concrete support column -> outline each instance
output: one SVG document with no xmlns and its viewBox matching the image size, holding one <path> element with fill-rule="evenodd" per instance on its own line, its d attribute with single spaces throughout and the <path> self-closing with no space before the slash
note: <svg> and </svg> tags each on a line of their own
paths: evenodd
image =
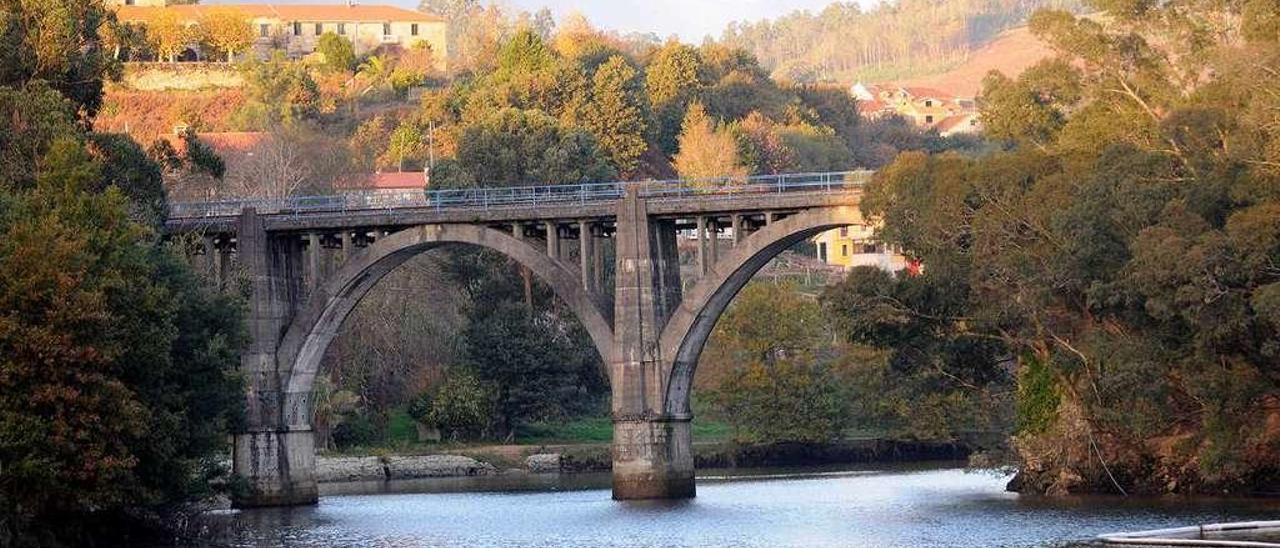
<svg viewBox="0 0 1280 548">
<path fill-rule="evenodd" d="M 705 239 L 706 225 L 706 218 L 699 215 L 696 219 L 696 227 L 695 231 L 697 244 L 696 255 L 696 263 L 698 272 L 700 276 L 705 275 L 708 270 L 708 263 L 706 259 L 706 243 Z"/>
<path fill-rule="evenodd" d="M 545 224 L 547 236 L 547 254 L 554 259 L 560 259 L 560 244 L 559 240 L 558 227 L 556 223 L 552 221 L 546 221 Z"/>
<path fill-rule="evenodd" d="M 354 250 L 352 238 L 352 234 L 350 230 L 343 230 L 340 234 L 341 244 L 341 248 L 338 253 L 338 261 L 335 267 L 335 271 L 339 270 L 351 256 Z"/>
<path fill-rule="evenodd" d="M 708 219 L 707 234 L 710 260 L 708 266 L 708 270 L 718 259 L 718 221 L 713 217 Z"/>
<path fill-rule="evenodd" d="M 672 312 L 679 301 L 678 269 L 674 288 L 670 287 L 672 267 L 679 268 L 673 259 L 676 235 L 673 221 L 650 221 L 646 204 L 635 188 L 629 188 L 619 207 L 617 218 L 614 347 L 610 363 L 614 428 L 613 445 L 613 498 L 620 499 L 687 498 L 695 495 L 690 418 L 664 415 L 667 381 L 670 369 L 658 344 L 663 326 Z"/>
<path fill-rule="evenodd" d="M 205 274 L 212 280 L 216 279 L 216 255 L 217 251 L 215 247 L 215 238 L 210 235 L 203 235 L 201 238 L 201 244 L 204 250 L 203 264 L 201 266 Z"/>
<path fill-rule="evenodd" d="M 591 242 L 590 227 L 587 221 L 581 220 L 579 224 L 580 271 L 582 285 L 584 289 L 590 291 L 592 277 L 590 271 L 590 267 L 593 263 L 590 258 L 591 252 Z"/>
<path fill-rule="evenodd" d="M 604 247 L 603 238 L 591 233 L 590 237 L 592 250 L 593 272 L 595 288 L 600 291 L 604 291 L 605 287 L 604 280 Z"/>
<path fill-rule="evenodd" d="M 226 248 L 230 243 L 225 241 L 220 247 L 215 241 L 211 250 L 213 269 L 211 275 L 216 287 L 220 290 L 225 289 L 228 266 L 228 260 Z"/>
<path fill-rule="evenodd" d="M 317 491 L 314 475 L 314 442 L 309 425 L 290 426 L 285 420 L 286 410 L 298 409 L 293 414 L 304 413 L 309 407 L 308 395 L 289 395 L 284 389 L 277 360 L 280 337 L 290 320 L 299 297 L 301 282 L 301 241 L 295 236 L 271 237 L 253 208 L 243 210 L 238 224 L 237 241 L 240 260 L 248 275 L 250 287 L 249 312 L 246 319 L 251 341 L 241 357 L 240 371 L 246 382 L 246 408 L 244 430 L 234 435 L 233 472 L 247 484 L 247 492 L 237 494 L 233 503 L 237 506 L 289 505 L 316 503 Z"/>
<path fill-rule="evenodd" d="M 321 252 L 321 245 L 320 236 L 314 232 L 307 234 L 307 262 L 308 266 L 307 277 L 307 291 L 308 295 L 313 294 L 323 278 L 320 260 Z"/>
<path fill-rule="evenodd" d="M 743 224 L 742 221 L 742 216 L 738 214 L 733 214 L 731 217 L 731 221 L 732 243 L 735 248 L 743 235 L 741 233 Z"/>
</svg>

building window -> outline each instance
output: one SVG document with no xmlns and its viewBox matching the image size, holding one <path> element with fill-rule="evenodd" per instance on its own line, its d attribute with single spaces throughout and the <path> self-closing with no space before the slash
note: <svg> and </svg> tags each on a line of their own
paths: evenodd
<svg viewBox="0 0 1280 548">
<path fill-rule="evenodd" d="M 877 244 L 864 244 L 863 247 L 862 253 L 867 254 L 874 254 L 879 252 Z"/>
<path fill-rule="evenodd" d="M 345 29 L 345 23 L 338 23 L 337 26 L 337 34 L 341 35 L 345 35 L 346 34 Z"/>
<path fill-rule="evenodd" d="M 818 242 L 818 259 L 821 261 L 827 261 L 827 243 L 823 242 Z"/>
<path fill-rule="evenodd" d="M 302 32 L 302 26 L 300 22 L 294 22 L 292 26 L 293 26 L 292 30 L 294 36 L 301 36 Z"/>
<path fill-rule="evenodd" d="M 840 228 L 840 237 L 843 238 L 847 238 L 849 233 L 849 228 L 846 226 Z"/>
<path fill-rule="evenodd" d="M 316 36 L 319 36 L 323 34 L 323 24 L 321 23 L 316 23 L 314 26 L 314 32 Z"/>
<path fill-rule="evenodd" d="M 419 27 L 417 23 L 413 23 L 410 27 L 410 34 L 413 36 L 418 36 L 419 32 Z"/>
<path fill-rule="evenodd" d="M 972 126 L 977 126 L 978 122 L 977 118 L 971 118 L 969 121 L 969 125 Z"/>
<path fill-rule="evenodd" d="M 123 4 L 127 6 L 131 6 L 135 5 L 135 0 L 125 0 Z"/>
<path fill-rule="evenodd" d="M 843 257 L 848 257 L 849 255 L 849 246 L 846 244 L 842 244 L 841 248 L 841 252 Z"/>
<path fill-rule="evenodd" d="M 933 101 L 931 100 L 925 100 L 925 107 L 932 107 L 933 105 Z"/>
<path fill-rule="evenodd" d="M 259 24 L 259 33 L 260 37 L 268 37 L 269 31 L 269 24 Z"/>
<path fill-rule="evenodd" d="M 391 34 L 391 24 L 389 23 L 385 23 L 382 25 L 383 31 L 383 35 L 386 36 L 390 36 Z"/>
<path fill-rule="evenodd" d="M 934 119 L 935 118 L 931 115 L 926 115 L 925 118 L 925 124 L 929 124 L 933 123 Z"/>
</svg>

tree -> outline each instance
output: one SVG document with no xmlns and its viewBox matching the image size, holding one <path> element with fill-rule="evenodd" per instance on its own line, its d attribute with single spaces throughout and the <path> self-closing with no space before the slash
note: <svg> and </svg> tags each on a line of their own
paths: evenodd
<svg viewBox="0 0 1280 548">
<path fill-rule="evenodd" d="M 751 443 L 789 441 L 822 443 L 838 439 L 849 420 L 849 401 L 842 380 L 837 377 L 829 362 L 829 333 L 818 304 L 800 294 L 795 286 L 754 283 L 744 288 L 718 322 L 700 361 L 697 376 L 698 387 L 708 389 L 707 395 L 717 415 L 731 424 L 736 440 Z"/>
<path fill-rule="evenodd" d="M 398 170 L 403 171 L 406 158 L 417 161 L 422 159 L 425 154 L 424 148 L 426 144 L 426 138 L 420 128 L 411 123 L 401 123 L 390 135 L 383 163 L 394 163 Z"/>
<path fill-rule="evenodd" d="M 1255 427 L 1272 416 L 1277 385 L 1271 299 L 1280 275 L 1273 267 L 1280 240 L 1275 138 L 1277 81 L 1274 77 L 1280 53 L 1275 35 L 1241 39 L 1234 31 L 1271 18 L 1237 4 L 1196 3 L 1178 7 L 1155 3 L 1107 1 L 1103 18 L 1080 18 L 1063 11 L 1040 11 L 1031 18 L 1031 29 L 1064 55 L 1017 77 L 990 76 L 984 121 L 1007 141 L 1003 150 L 983 156 L 904 154 L 877 175 L 863 202 L 865 216 L 883 220 L 882 238 L 924 262 L 923 275 L 890 280 L 851 276 L 843 301 L 850 335 L 885 348 L 914 349 L 892 359 L 909 371 L 937 370 L 980 389 L 1006 369 L 1016 381 L 1014 451 L 1025 465 L 1012 487 L 1039 493 L 1106 492 L 1236 491 L 1276 481 L 1277 433 Z"/>
<path fill-rule="evenodd" d="M 81 120 L 91 119 L 100 107 L 104 82 L 118 77 L 120 68 L 102 42 L 100 31 L 113 18 L 101 2 L 78 0 L 45 0 L 38 2 L 4 0 L 0 5 L 0 75 L 0 87 L 25 88 L 37 82 L 60 93 L 71 105 L 72 112 Z"/>
<path fill-rule="evenodd" d="M 676 155 L 673 162 L 680 177 L 687 179 L 702 180 L 705 184 L 714 179 L 723 179 L 731 180 L 744 177 L 747 173 L 746 169 L 740 165 L 737 152 L 737 144 L 731 134 L 726 130 L 717 128 L 700 103 L 694 102 L 689 106 L 679 137 L 679 151 Z"/>
<path fill-rule="evenodd" d="M 343 144 L 307 128 L 287 128 L 273 132 L 254 148 L 253 153 L 227 181 L 232 189 L 233 195 L 243 197 L 282 198 L 305 192 L 314 193 L 330 190 L 336 181 L 344 175 L 349 164 Z"/>
<path fill-rule="evenodd" d="M 439 428 L 442 434 L 452 440 L 474 439 L 481 436 L 487 431 L 495 412 L 494 394 L 473 375 L 464 370 L 449 372 L 441 383 L 430 392 L 429 405 L 421 421 Z"/>
<path fill-rule="evenodd" d="M 282 51 L 276 51 L 268 61 L 249 60 L 241 68 L 245 81 L 247 101 L 232 117 L 232 124 L 244 130 L 266 131 L 283 125 L 288 126 L 313 119 L 320 113 L 320 89 L 304 65 L 287 60 Z"/>
<path fill-rule="evenodd" d="M 696 97 L 702 86 L 700 75 L 702 65 L 696 49 L 671 40 L 655 53 L 645 68 L 645 82 L 648 101 L 656 115 L 656 140 L 664 152 L 671 154 L 677 149 L 677 137 L 690 100 Z"/>
<path fill-rule="evenodd" d="M 318 40 L 317 51 L 323 55 L 325 60 L 325 66 L 334 71 L 345 72 L 353 70 L 356 66 L 356 58 L 352 44 L 349 40 L 330 31 L 326 31 Z"/>
<path fill-rule="evenodd" d="M 758 111 L 753 111 L 744 118 L 730 125 L 729 130 L 738 143 L 738 155 L 751 174 L 777 174 L 794 170 L 796 163 L 793 152 L 783 141 L 776 124 Z"/>
<path fill-rule="evenodd" d="M 231 62 L 234 54 L 245 50 L 251 46 L 256 38 L 250 19 L 242 12 L 234 8 L 214 8 L 205 12 L 199 22 L 197 32 L 204 42 L 209 44 L 218 51 L 224 53 L 227 62 Z"/>
<path fill-rule="evenodd" d="M 184 22 L 174 9 L 161 8 L 148 23 L 146 34 L 149 45 L 159 58 L 172 62 L 176 62 L 177 56 L 183 52 L 190 40 L 191 33 Z"/>
<path fill-rule="evenodd" d="M 537 111 L 504 109 L 464 128 L 458 146 L 458 160 L 462 167 L 483 186 L 513 186 L 537 184 L 563 184 L 595 182 L 613 180 L 616 176 L 604 153 L 590 134 L 578 131 L 566 130 L 553 118 Z"/>
<path fill-rule="evenodd" d="M 49 146 L 58 138 L 74 132 L 76 119 L 73 105 L 60 93 L 41 82 L 35 82 L 27 87 L 15 82 L 15 86 L 0 86 L 0 114 L 5 122 L 7 131 L 0 132 L 0 190 L 26 189 L 34 184 L 39 160 L 47 154 Z"/>
<path fill-rule="evenodd" d="M 0 419 L 0 460 L 6 463 L 0 490 L 8 536 L 26 539 L 46 534 L 67 539 L 83 533 L 83 516 L 115 512 L 132 505 L 156 505 L 197 495 L 208 486 L 195 478 L 209 476 L 216 465 L 208 456 L 222 445 L 240 399 L 238 384 L 228 373 L 244 341 L 239 306 L 228 297 L 209 292 L 168 250 L 150 243 L 147 229 L 129 220 L 127 200 L 114 186 L 99 194 L 87 189 L 102 180 L 101 168 L 74 138 L 61 138 L 50 147 L 33 190 L 0 195 L 1 262 L 5 272 L 0 280 Z"/>
<path fill-rule="evenodd" d="M 495 306 L 486 306 L 474 311 L 464 332 L 466 347 L 464 354 L 468 369 L 479 381 L 488 385 L 493 395 L 500 433 L 509 441 L 518 422 L 540 420 L 567 416 L 587 397 L 589 385 L 581 383 L 584 371 L 593 371 L 599 379 L 599 359 L 584 359 L 571 332 L 563 330 L 560 320 L 552 314 L 533 313 L 517 301 L 502 300 Z"/>
<path fill-rule="evenodd" d="M 584 125 L 599 140 L 601 148 L 608 153 L 614 165 L 621 174 L 633 173 L 638 166 L 640 157 L 648 147 L 645 134 L 647 128 L 638 88 L 637 73 L 622 56 L 615 55 L 603 64 L 593 76 L 592 98 Z"/>
</svg>

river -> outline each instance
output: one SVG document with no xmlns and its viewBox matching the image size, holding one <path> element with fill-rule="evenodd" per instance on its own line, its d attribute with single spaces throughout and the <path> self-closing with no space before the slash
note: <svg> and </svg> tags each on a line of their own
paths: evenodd
<svg viewBox="0 0 1280 548">
<path fill-rule="evenodd" d="M 402 547 L 543 546 L 593 547 L 632 546 L 778 547 L 998 547 L 1078 546 L 1100 533 L 1225 521 L 1280 519 L 1280 500 L 1201 498 L 1148 499 L 1095 496 L 1069 499 L 1047 499 L 1004 492 L 1006 476 L 932 464 L 915 466 L 877 466 L 854 469 L 802 469 L 700 472 L 697 499 L 672 502 L 612 502 L 606 475 L 593 474 L 450 479 L 323 485 L 321 503 L 315 507 L 218 512 L 208 517 L 208 535 L 214 545 L 311 547 L 358 546 Z"/>
</svg>

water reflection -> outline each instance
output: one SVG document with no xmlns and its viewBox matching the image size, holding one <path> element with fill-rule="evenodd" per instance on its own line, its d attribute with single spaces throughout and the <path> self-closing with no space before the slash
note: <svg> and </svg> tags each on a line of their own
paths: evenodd
<svg viewBox="0 0 1280 548">
<path fill-rule="evenodd" d="M 1115 497 L 1091 497 L 1062 500 L 1019 496 L 1002 491 L 1007 477 L 950 469 L 897 467 L 855 470 L 808 469 L 801 471 L 763 470 L 741 475 L 712 471 L 702 474 L 696 499 L 680 501 L 615 502 L 610 499 L 607 475 L 517 476 L 327 485 L 318 507 L 252 510 L 211 517 L 208 537 L 234 546 L 381 546 L 386 547 L 453 546 L 835 546 L 896 547 L 1061 546 L 1106 532 L 1247 519 L 1274 519 L 1280 512 L 1280 501 L 1201 499 L 1122 499 Z"/>
</svg>

